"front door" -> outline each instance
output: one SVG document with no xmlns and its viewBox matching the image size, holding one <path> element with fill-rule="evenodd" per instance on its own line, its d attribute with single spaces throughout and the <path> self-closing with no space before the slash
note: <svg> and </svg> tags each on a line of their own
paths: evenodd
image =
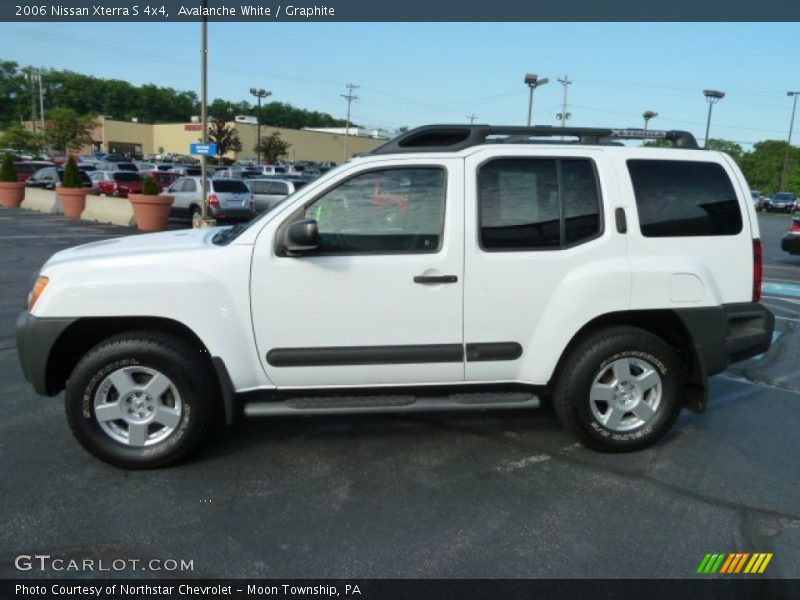
<svg viewBox="0 0 800 600">
<path fill-rule="evenodd" d="M 254 329 L 260 358 L 272 382 L 279 386 L 335 386 L 422 383 L 457 383 L 464 378 L 462 320 L 463 260 L 463 160 L 443 159 L 420 164 L 411 160 L 365 165 L 339 173 L 338 181 L 313 196 L 305 196 L 284 207 L 260 234 L 254 250 L 251 293 Z M 277 240 L 288 224 L 304 217 L 317 220 L 321 240 L 317 250 L 300 256 L 286 256 Z"/>
</svg>

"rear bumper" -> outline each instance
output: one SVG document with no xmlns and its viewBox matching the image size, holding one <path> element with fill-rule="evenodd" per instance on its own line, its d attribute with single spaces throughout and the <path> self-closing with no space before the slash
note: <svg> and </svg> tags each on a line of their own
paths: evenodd
<svg viewBox="0 0 800 600">
<path fill-rule="evenodd" d="M 760 303 L 749 302 L 729 304 L 716 307 L 681 309 L 675 311 L 685 326 L 691 338 L 697 361 L 706 377 L 723 371 L 728 365 L 766 352 L 771 344 L 775 320 L 774 315 Z"/>
<path fill-rule="evenodd" d="M 55 395 L 57 391 L 49 389 L 47 379 L 47 363 L 54 345 L 59 337 L 76 319 L 72 318 L 63 319 L 53 318 L 38 318 L 24 311 L 19 317 L 16 324 L 17 349 L 23 373 L 27 381 L 31 383 L 37 393 L 44 395 Z"/>
</svg>

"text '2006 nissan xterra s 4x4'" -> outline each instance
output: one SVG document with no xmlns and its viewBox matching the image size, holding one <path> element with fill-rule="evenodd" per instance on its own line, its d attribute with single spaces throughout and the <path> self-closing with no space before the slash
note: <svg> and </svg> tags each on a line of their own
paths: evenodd
<svg viewBox="0 0 800 600">
<path fill-rule="evenodd" d="M 143 235 L 97 242 L 58 252 L 43 266 L 18 325 L 18 350 L 25 375 L 39 393 L 54 396 L 64 389 L 67 419 L 80 444 L 99 458 L 126 468 L 156 467 L 175 462 L 191 453 L 215 422 L 231 423 L 241 416 L 467 409 L 528 409 L 551 400 L 561 421 L 587 446 L 602 451 L 630 451 L 651 445 L 670 429 L 682 408 L 705 411 L 708 377 L 769 348 L 775 318 L 759 303 L 762 271 L 758 224 L 745 177 L 726 154 L 698 149 L 692 134 L 676 131 L 446 125 L 417 128 L 311 182 L 268 213 L 246 225 Z M 674 148 L 633 146 L 631 139 L 668 139 Z"/>
</svg>

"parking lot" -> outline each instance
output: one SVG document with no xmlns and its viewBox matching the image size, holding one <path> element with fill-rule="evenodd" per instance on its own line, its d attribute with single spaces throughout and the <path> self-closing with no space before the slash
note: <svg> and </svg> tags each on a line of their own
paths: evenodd
<svg viewBox="0 0 800 600">
<path fill-rule="evenodd" d="M 191 573 L 121 572 L 129 576 L 260 577 L 542 578 L 547 577 L 637 578 L 692 578 L 706 552 L 774 552 L 764 577 L 800 578 L 800 444 L 800 371 L 795 364 L 800 346 L 800 259 L 780 251 L 780 239 L 787 227 L 787 215 L 760 214 L 765 262 L 765 303 L 777 314 L 776 342 L 767 354 L 737 365 L 713 379 L 709 411 L 700 416 L 684 410 L 674 430 L 652 449 L 625 455 L 603 455 L 581 448 L 560 426 L 551 411 L 429 415 L 285 418 L 246 421 L 217 435 L 196 458 L 175 468 L 142 472 L 119 471 L 87 455 L 73 439 L 63 415 L 62 398 L 39 398 L 22 376 L 16 354 L 13 323 L 23 307 L 33 274 L 50 254 L 66 247 L 133 232 L 125 229 L 0 208 L 0 403 L 0 494 L 4 500 L 0 525 L 0 577 L 65 576 L 58 572 L 16 571 L 13 558 L 21 554 L 48 554 L 62 558 L 193 560 Z"/>
</svg>

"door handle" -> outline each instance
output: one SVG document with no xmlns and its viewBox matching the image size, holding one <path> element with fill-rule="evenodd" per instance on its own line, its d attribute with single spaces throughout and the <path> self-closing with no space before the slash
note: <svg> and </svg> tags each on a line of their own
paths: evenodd
<svg viewBox="0 0 800 600">
<path fill-rule="evenodd" d="M 456 283 L 458 279 L 456 275 L 427 276 L 419 275 L 413 278 L 414 283 L 425 284 L 435 284 L 452 283 Z"/>
</svg>

